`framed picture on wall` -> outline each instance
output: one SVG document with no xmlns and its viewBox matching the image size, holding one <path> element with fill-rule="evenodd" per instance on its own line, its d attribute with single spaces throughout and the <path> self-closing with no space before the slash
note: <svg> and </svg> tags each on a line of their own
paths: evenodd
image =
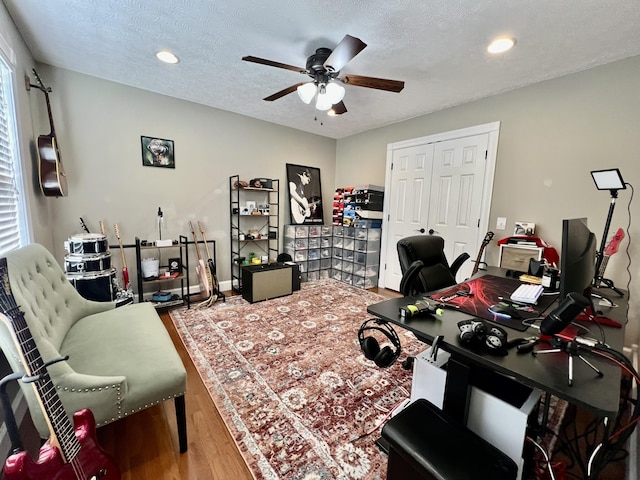
<svg viewBox="0 0 640 480">
<path fill-rule="evenodd" d="M 145 136 L 141 136 L 142 158 L 142 162 L 143 166 L 149 166 L 169 168 L 175 168 L 174 144 L 173 140 L 169 140 Z"/>
<path fill-rule="evenodd" d="M 318 168 L 292 164 L 286 164 L 286 171 L 289 190 L 290 208 L 290 218 L 291 224 L 323 224 L 323 212 L 320 171 Z"/>
</svg>

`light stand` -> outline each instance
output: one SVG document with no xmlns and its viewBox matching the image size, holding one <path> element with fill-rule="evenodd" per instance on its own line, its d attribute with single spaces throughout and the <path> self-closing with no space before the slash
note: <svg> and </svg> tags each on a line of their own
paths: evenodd
<svg viewBox="0 0 640 480">
<path fill-rule="evenodd" d="M 603 277 L 604 272 L 600 272 L 604 257 L 604 252 L 607 242 L 609 230 L 618 194 L 618 190 L 627 189 L 619 169 L 617 169 L 599 170 L 590 172 L 598 190 L 609 190 L 611 195 L 611 201 L 599 250 L 596 257 L 595 274 L 593 281 L 593 286 L 598 287 L 602 284 L 616 292 L 620 297 L 624 296 L 623 292 L 616 288 L 612 281 Z"/>
</svg>

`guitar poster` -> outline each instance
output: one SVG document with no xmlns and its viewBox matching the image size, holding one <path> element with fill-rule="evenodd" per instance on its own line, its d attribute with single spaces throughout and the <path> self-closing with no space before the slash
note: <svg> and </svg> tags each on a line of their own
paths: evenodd
<svg viewBox="0 0 640 480">
<path fill-rule="evenodd" d="M 291 224 L 323 224 L 323 212 L 321 188 L 320 170 L 317 168 L 291 164 L 286 164 L 287 179 L 289 190 L 290 216 Z"/>
</svg>

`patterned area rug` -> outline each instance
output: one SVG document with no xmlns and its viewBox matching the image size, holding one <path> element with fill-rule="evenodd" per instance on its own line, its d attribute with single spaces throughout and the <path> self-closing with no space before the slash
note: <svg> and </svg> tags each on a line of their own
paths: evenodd
<svg viewBox="0 0 640 480">
<path fill-rule="evenodd" d="M 426 346 L 404 329 L 396 329 L 402 343 L 402 354 L 398 362 L 386 369 L 381 369 L 361 354 L 357 336 L 360 325 L 371 316 L 366 311 L 367 305 L 385 300 L 381 296 L 332 280 L 320 280 L 302 283 L 302 290 L 289 296 L 252 304 L 237 295 L 206 309 L 179 309 L 171 311 L 171 317 L 194 363 L 255 478 L 273 480 L 283 479 L 310 480 L 348 479 L 381 480 L 386 478 L 387 457 L 375 445 L 383 423 L 397 404 L 410 396 L 411 373 L 401 368 L 401 360 L 424 350 Z M 381 334 L 377 338 L 382 345 L 389 343 Z"/>
</svg>

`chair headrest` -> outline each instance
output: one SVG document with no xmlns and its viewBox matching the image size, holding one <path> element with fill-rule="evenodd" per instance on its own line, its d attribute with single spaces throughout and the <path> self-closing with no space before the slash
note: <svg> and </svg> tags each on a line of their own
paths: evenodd
<svg viewBox="0 0 640 480">
<path fill-rule="evenodd" d="M 434 235 L 418 235 L 402 238 L 397 244 L 399 253 L 402 248 L 410 261 L 421 260 L 426 265 L 443 262 L 447 265 L 444 253 L 444 238 Z"/>
</svg>

